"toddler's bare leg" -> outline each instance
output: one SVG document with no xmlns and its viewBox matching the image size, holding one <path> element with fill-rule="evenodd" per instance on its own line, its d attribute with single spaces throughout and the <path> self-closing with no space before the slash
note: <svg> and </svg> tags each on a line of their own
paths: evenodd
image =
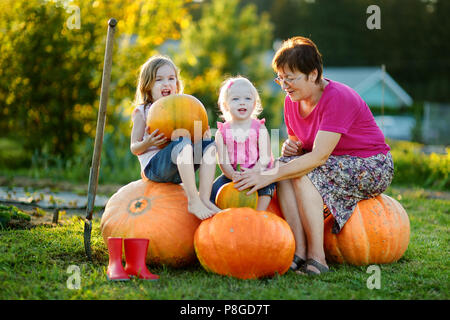
<svg viewBox="0 0 450 320">
<path fill-rule="evenodd" d="M 258 197 L 257 210 L 260 211 L 266 211 L 270 203 L 272 197 L 265 195 Z"/>
</svg>

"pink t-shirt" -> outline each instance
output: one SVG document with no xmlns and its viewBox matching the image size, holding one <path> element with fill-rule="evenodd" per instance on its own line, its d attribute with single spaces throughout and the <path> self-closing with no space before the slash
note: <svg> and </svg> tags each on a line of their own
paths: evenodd
<svg viewBox="0 0 450 320">
<path fill-rule="evenodd" d="M 245 141 L 237 142 L 233 137 L 233 135 L 230 122 L 220 123 L 222 122 L 217 122 L 218 129 L 222 135 L 227 151 L 230 163 L 236 171 L 238 163 L 244 168 L 252 168 L 260 158 L 259 153 L 259 134 L 261 125 L 265 123 L 265 119 L 252 119 L 252 123 Z M 273 164 L 273 155 L 271 154 L 270 162 L 267 168 L 271 168 Z"/>
<path fill-rule="evenodd" d="M 299 113 L 299 103 L 291 101 L 290 97 L 286 95 L 284 110 L 284 117 L 288 134 L 295 136 L 303 142 L 303 149 L 307 152 L 311 151 L 318 130 L 334 132 L 342 134 L 340 140 L 331 155 L 348 155 L 366 158 L 381 153 L 386 154 L 391 148 L 386 144 L 384 135 L 376 123 L 372 114 L 369 108 L 362 98 L 352 89 L 344 84 L 326 79 L 329 83 L 325 88 L 321 97 L 318 103 L 311 113 L 307 117 L 302 118 Z"/>
</svg>

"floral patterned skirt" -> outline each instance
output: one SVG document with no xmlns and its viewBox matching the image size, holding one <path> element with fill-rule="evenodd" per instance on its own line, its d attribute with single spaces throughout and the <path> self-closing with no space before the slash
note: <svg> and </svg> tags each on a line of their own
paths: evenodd
<svg viewBox="0 0 450 320">
<path fill-rule="evenodd" d="M 334 217 L 336 222 L 331 232 L 338 233 L 350 217 L 359 201 L 375 197 L 385 191 L 390 184 L 392 180 L 394 172 L 394 166 L 391 154 L 389 151 L 386 155 L 382 153 L 366 158 L 345 155 L 343 156 L 330 156 L 324 165 L 316 168 L 307 175 L 321 195 L 325 204 Z"/>
</svg>

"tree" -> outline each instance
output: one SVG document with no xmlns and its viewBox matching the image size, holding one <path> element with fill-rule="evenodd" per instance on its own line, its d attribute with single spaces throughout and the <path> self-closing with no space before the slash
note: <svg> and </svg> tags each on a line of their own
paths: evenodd
<svg viewBox="0 0 450 320">
<path fill-rule="evenodd" d="M 0 126 L 2 135 L 11 136 L 21 141 L 29 150 L 70 157 L 75 150 L 75 145 L 86 138 L 94 136 L 95 132 L 108 18 L 113 17 L 118 20 L 115 45 L 106 132 L 115 131 L 120 125 L 129 131 L 129 126 L 120 122 L 120 110 L 130 108 L 134 94 L 138 68 L 166 38 L 179 38 L 181 29 L 189 24 L 190 18 L 185 7 L 186 0 L 133 1 L 129 0 L 80 0 L 76 2 L 60 0 L 3 0 L 0 5 Z M 80 27 L 70 28 L 69 23 L 71 13 L 70 6 L 78 8 L 80 13 Z"/>
<path fill-rule="evenodd" d="M 203 4 L 202 14 L 198 21 L 194 22 L 182 32 L 180 51 L 175 57 L 176 62 L 182 71 L 182 77 L 185 82 L 185 92 L 196 96 L 203 102 L 209 113 L 210 123 L 215 123 L 218 111 L 217 102 L 220 84 L 229 76 L 235 76 L 239 74 L 247 77 L 254 83 L 257 88 L 263 86 L 264 82 L 273 77 L 270 67 L 263 59 L 265 51 L 271 47 L 273 29 L 267 14 L 258 15 L 255 5 L 248 5 L 240 9 L 238 0 L 223 1 L 219 0 L 213 0 L 212 2 Z"/>
<path fill-rule="evenodd" d="M 274 37 L 282 40 L 298 35 L 309 37 L 316 43 L 323 56 L 324 66 L 377 66 L 386 65 L 387 70 L 416 101 L 433 101 L 448 102 L 450 98 L 448 89 L 450 65 L 448 33 L 450 21 L 447 17 L 450 10 L 450 1 L 442 0 L 285 0 L 270 1 L 264 0 L 261 5 L 270 12 L 271 20 L 275 26 Z M 370 5 L 379 5 L 381 16 L 381 29 L 368 30 L 366 23 L 369 16 L 366 11 Z M 244 0 L 248 2 L 260 2 L 257 0 Z"/>
</svg>

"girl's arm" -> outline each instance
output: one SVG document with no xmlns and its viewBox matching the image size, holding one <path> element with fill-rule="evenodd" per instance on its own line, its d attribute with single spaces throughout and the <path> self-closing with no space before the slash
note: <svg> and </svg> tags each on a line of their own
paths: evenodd
<svg viewBox="0 0 450 320">
<path fill-rule="evenodd" d="M 150 136 L 145 139 L 143 139 L 145 131 L 146 125 L 145 121 L 140 112 L 136 108 L 132 114 L 133 125 L 131 135 L 130 151 L 135 155 L 143 154 L 149 147 L 154 146 L 159 146 L 163 144 L 167 141 L 163 134 L 157 135 L 158 129 L 152 132 Z"/>
<path fill-rule="evenodd" d="M 224 144 L 222 135 L 219 130 L 217 130 L 215 136 L 215 141 L 217 149 L 218 162 L 219 166 L 226 177 L 232 180 L 234 175 L 236 171 L 233 168 L 230 161 L 226 147 L 226 145 Z"/>
</svg>

